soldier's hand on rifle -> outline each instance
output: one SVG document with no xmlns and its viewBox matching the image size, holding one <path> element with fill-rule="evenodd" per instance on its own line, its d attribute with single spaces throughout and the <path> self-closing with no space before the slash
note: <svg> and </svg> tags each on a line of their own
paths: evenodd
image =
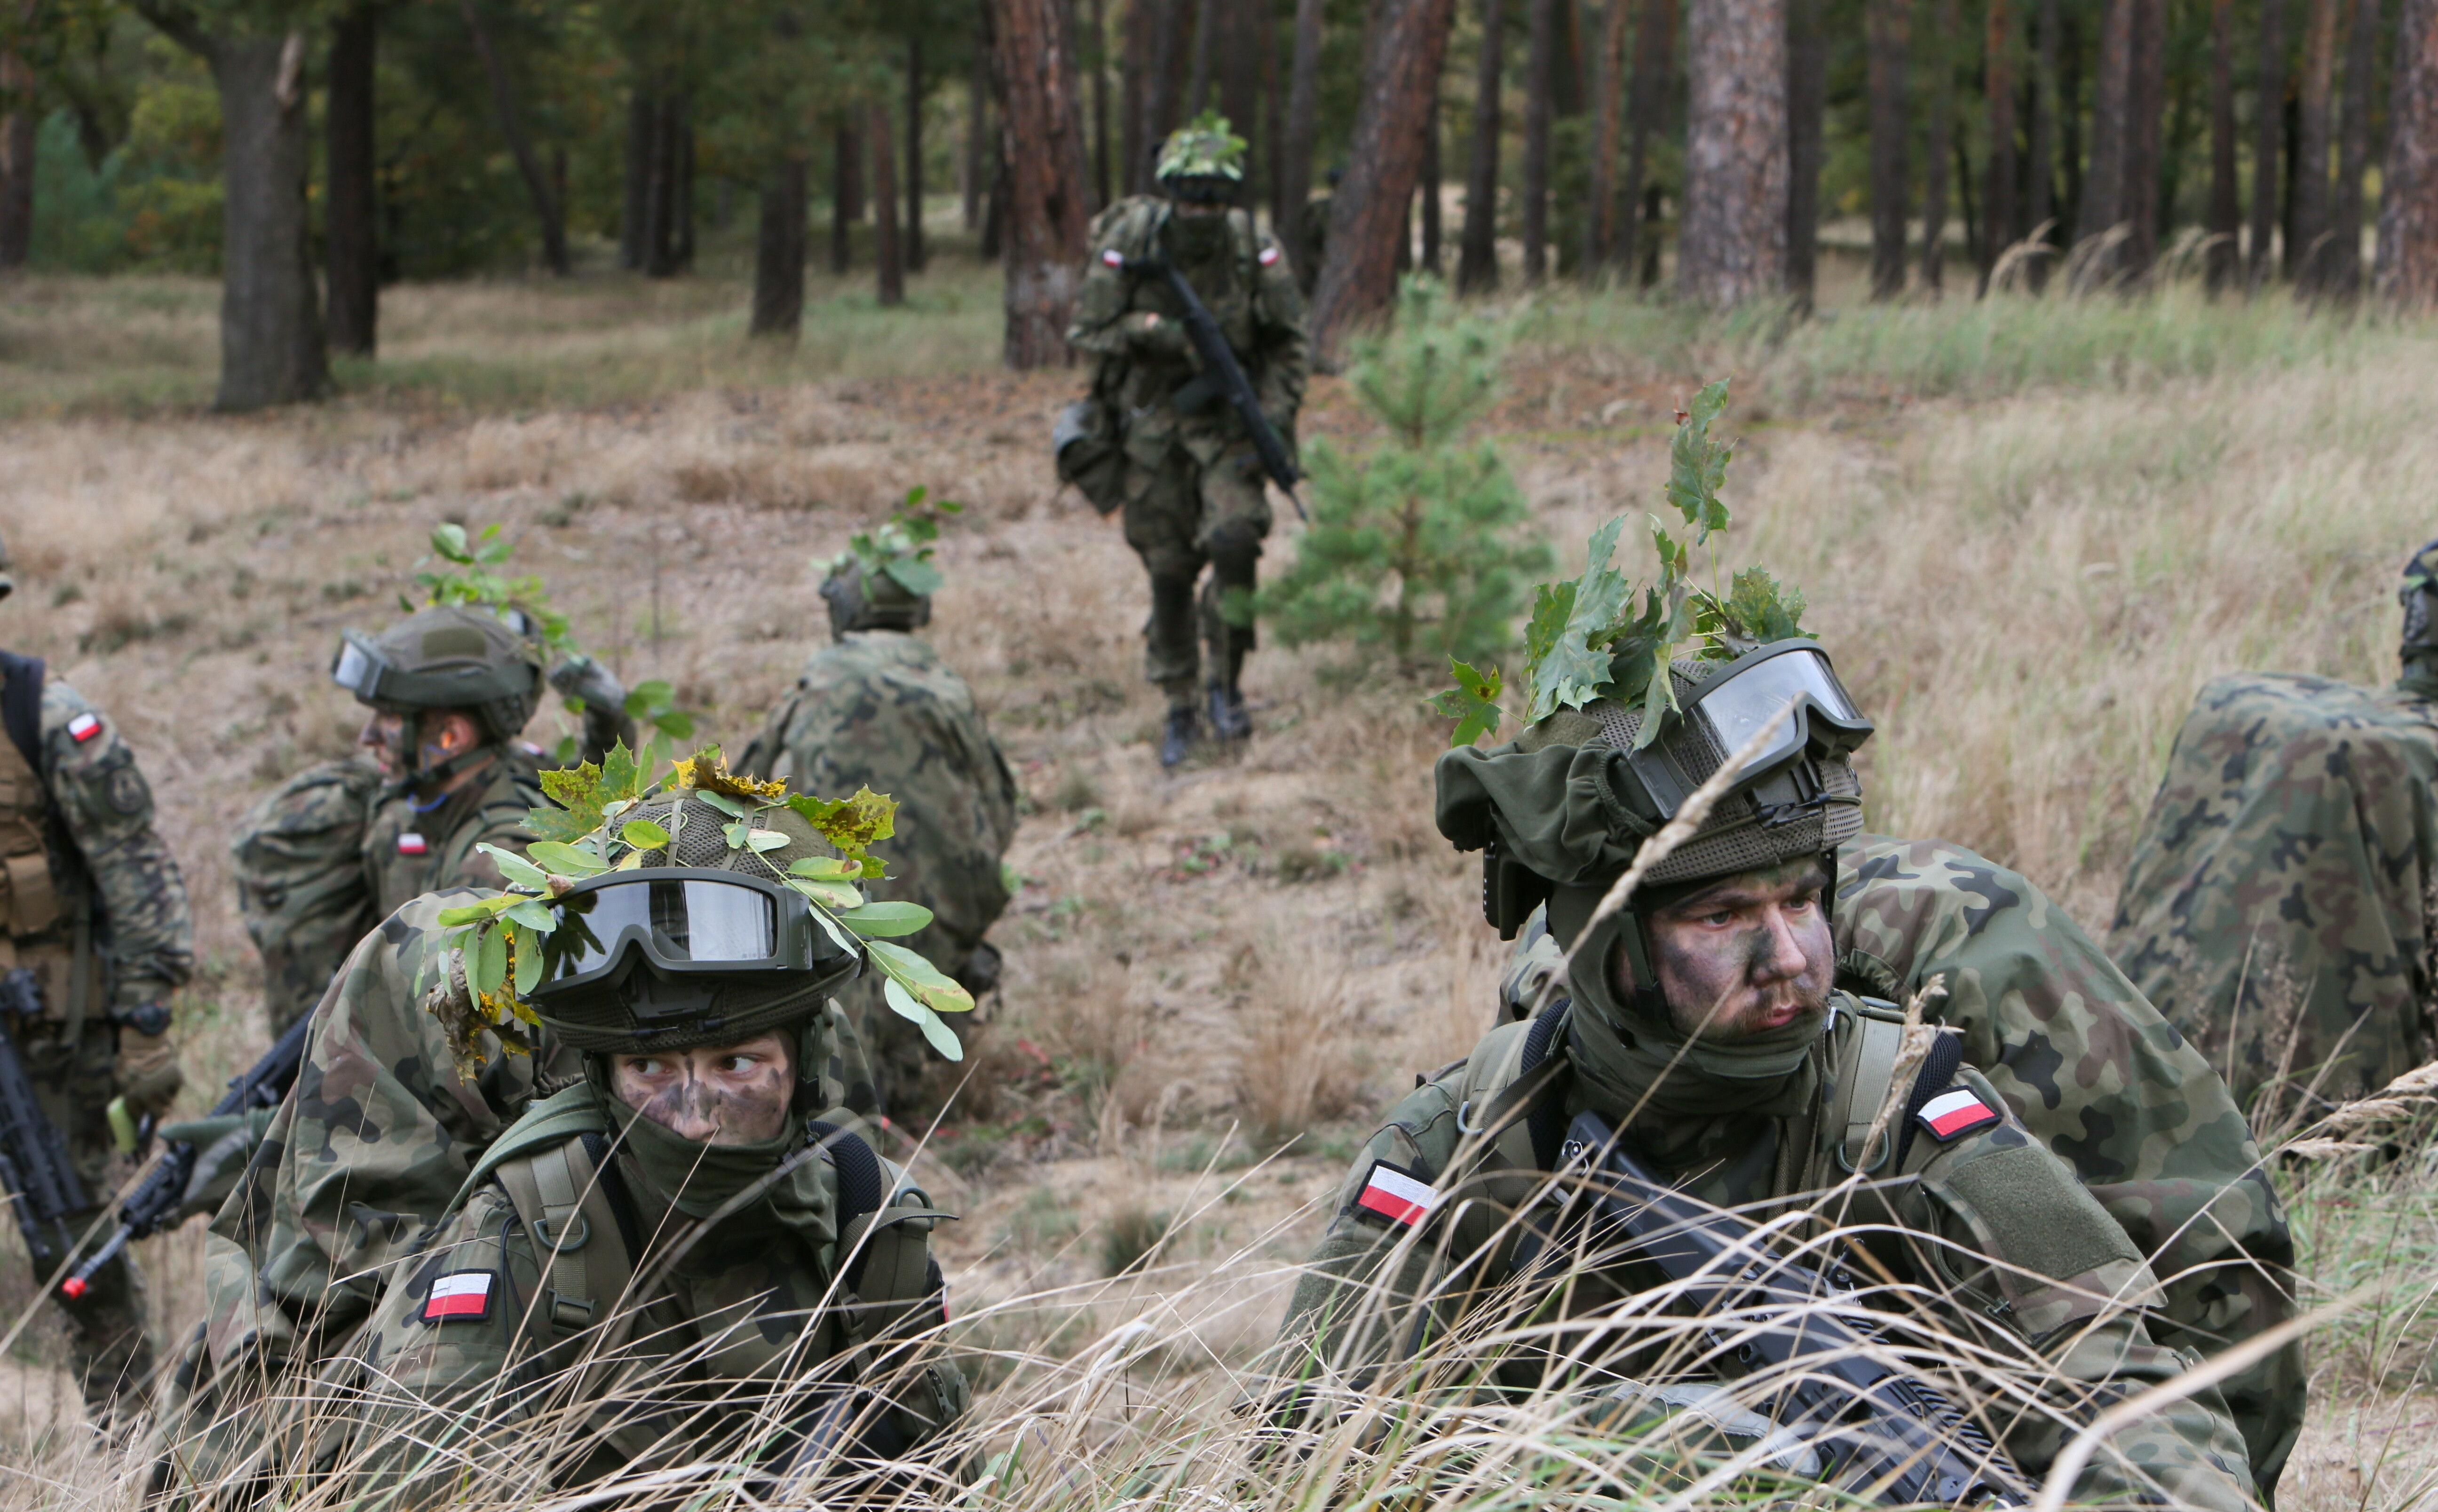
<svg viewBox="0 0 2438 1512">
<path fill-rule="evenodd" d="M 120 1028 L 114 1071 L 119 1093 L 132 1112 L 139 1116 L 166 1112 L 183 1084 L 183 1073 L 176 1059 L 176 1050 L 165 1026 L 161 1033 L 149 1033 L 129 1025 Z"/>
<path fill-rule="evenodd" d="M 1164 319 L 1156 310 L 1134 311 L 1123 318 L 1121 326 L 1130 346 L 1143 353 L 1189 359 L 1192 354 L 1190 336 L 1181 322 Z"/>
</svg>

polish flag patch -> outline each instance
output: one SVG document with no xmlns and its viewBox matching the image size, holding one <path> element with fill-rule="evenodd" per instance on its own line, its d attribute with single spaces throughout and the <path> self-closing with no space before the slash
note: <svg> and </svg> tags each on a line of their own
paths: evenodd
<svg viewBox="0 0 2438 1512">
<path fill-rule="evenodd" d="M 89 742 L 102 732 L 102 723 L 95 713 L 88 712 L 80 714 L 67 724 L 67 731 L 76 742 L 80 744 Z"/>
<path fill-rule="evenodd" d="M 1389 1224 L 1411 1227 L 1429 1214 L 1440 1197 L 1435 1188 L 1415 1175 L 1383 1161 L 1375 1161 L 1354 1204 L 1356 1209 Z"/>
<path fill-rule="evenodd" d="M 443 1276 L 434 1282 L 419 1316 L 424 1324 L 449 1321 L 483 1321 L 489 1316 L 495 1274 L 487 1271 L 459 1273 Z"/>
<path fill-rule="evenodd" d="M 1264 246 L 1258 255 L 1258 261 L 1262 267 L 1269 267 L 1278 262 L 1281 255 L 1280 249 L 1275 246 Z"/>
<path fill-rule="evenodd" d="M 1105 266 L 1115 269 L 1122 269 L 1125 259 L 1119 250 L 1112 248 L 1102 251 L 1101 259 Z"/>
<path fill-rule="evenodd" d="M 404 832 L 398 835 L 397 845 L 398 853 L 402 855 L 413 856 L 422 856 L 428 853 L 428 842 L 425 836 L 418 832 Z"/>
<path fill-rule="evenodd" d="M 2002 1115 L 1991 1108 L 1970 1090 L 1956 1087 L 1929 1100 L 1917 1116 L 1921 1126 L 1941 1142 L 1951 1141 L 1964 1134 L 2001 1122 Z"/>
</svg>

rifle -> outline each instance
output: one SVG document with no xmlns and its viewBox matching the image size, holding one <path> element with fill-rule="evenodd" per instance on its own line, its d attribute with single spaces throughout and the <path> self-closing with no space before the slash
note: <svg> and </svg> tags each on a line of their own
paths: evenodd
<svg viewBox="0 0 2438 1512">
<path fill-rule="evenodd" d="M 32 971 L 20 966 L 0 976 L 0 1193 L 6 1194 L 38 1273 L 51 1270 L 72 1254 L 77 1239 L 68 1221 L 87 1210 L 87 1198 L 71 1164 L 63 1137 L 40 1106 L 7 1021 L 13 1017 L 21 1024 L 43 1013 L 41 998 Z"/>
<path fill-rule="evenodd" d="M 191 1142 L 174 1141 L 119 1207 L 120 1223 L 112 1236 L 60 1284 L 62 1294 L 73 1301 L 84 1295 L 94 1275 L 132 1240 L 150 1237 L 171 1222 L 195 1182 L 200 1153 Z M 211 1110 L 209 1116 L 220 1117 L 280 1104 L 297 1078 L 311 1013 L 298 1018 L 260 1060 L 227 1084 L 229 1089 Z M 213 1169 L 203 1174 L 206 1183 L 219 1168 L 216 1159 Z"/>
<path fill-rule="evenodd" d="M 1281 437 L 1261 409 L 1248 378 L 1218 323 L 1189 282 L 1161 249 L 1153 258 L 1129 263 L 1129 272 L 1148 272 L 1162 276 L 1183 308 L 1186 331 L 1202 363 L 1204 379 L 1213 380 L 1246 428 L 1267 475 L 1286 493 L 1302 521 L 1310 519 L 1295 490 L 1301 478 Z"/>
<path fill-rule="evenodd" d="M 1931 1383 L 1866 1357 L 1875 1329 L 1838 1314 L 1834 1305 L 1851 1287 L 1807 1266 L 1771 1257 L 1741 1220 L 1687 1198 L 1637 1161 L 1599 1116 L 1586 1111 L 1571 1119 L 1561 1167 L 1584 1169 L 1599 1234 L 1622 1233 L 1637 1253 L 1684 1288 L 1686 1299 L 1703 1315 L 1739 1310 L 1751 1323 L 1738 1325 L 1731 1347 L 1715 1328 L 1708 1338 L 1740 1368 L 1781 1381 L 1773 1399 L 1776 1420 L 1821 1452 L 1828 1465 L 1821 1480 L 1892 1506 L 1926 1503 L 2007 1507 L 2029 1505 L 2030 1488 L 2005 1452 Z"/>
</svg>

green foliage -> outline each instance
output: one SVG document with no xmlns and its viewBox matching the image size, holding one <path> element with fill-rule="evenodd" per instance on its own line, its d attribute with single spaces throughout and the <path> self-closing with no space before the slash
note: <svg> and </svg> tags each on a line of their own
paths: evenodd
<svg viewBox="0 0 2438 1512">
<path fill-rule="evenodd" d="M 913 595 L 926 596 L 935 592 L 945 579 L 932 561 L 942 518 L 962 513 L 965 505 L 953 500 L 929 500 L 928 486 L 917 485 L 910 489 L 889 520 L 876 528 L 851 536 L 849 548 L 825 564 L 832 573 L 856 565 L 869 577 L 887 575 Z"/>
<path fill-rule="evenodd" d="M 1495 701 L 1501 694 L 1504 677 L 1494 668 L 1486 677 L 1469 664 L 1450 657 L 1450 666 L 1458 686 L 1438 694 L 1432 704 L 1442 714 L 1459 721 L 1451 738 L 1451 747 L 1470 745 L 1480 734 L 1495 732 L 1504 718 L 1504 711 Z"/>
<path fill-rule="evenodd" d="M 1407 279 L 1393 330 L 1357 344 L 1350 376 L 1353 391 L 1389 431 L 1387 443 L 1354 453 L 1316 440 L 1310 448 L 1312 525 L 1296 538 L 1297 560 L 1257 596 L 1252 607 L 1288 645 L 1335 640 L 1384 649 L 1407 668 L 1451 655 L 1477 659 L 1509 644 L 1525 581 L 1550 564 L 1545 545 L 1516 536 L 1530 514 L 1494 443 L 1462 438 L 1495 395 L 1505 333 L 1484 318 L 1458 311 L 1435 281 Z"/>
</svg>

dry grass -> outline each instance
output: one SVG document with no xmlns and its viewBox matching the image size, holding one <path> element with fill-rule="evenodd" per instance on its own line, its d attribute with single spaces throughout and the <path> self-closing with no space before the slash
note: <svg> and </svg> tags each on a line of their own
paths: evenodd
<svg viewBox="0 0 2438 1512">
<path fill-rule="evenodd" d="M 1503 954 L 1476 916 L 1474 872 L 1430 825 L 1428 764 L 1442 737 L 1409 689 L 1334 677 L 1329 653 L 1262 652 L 1248 679 L 1262 731 L 1241 755 L 1162 775 L 1152 757 L 1158 698 L 1139 677 L 1145 586 L 1116 528 L 1054 488 L 1041 443 L 1076 378 L 989 373 L 997 300 L 979 274 L 963 308 L 882 318 L 824 289 L 796 359 L 744 350 L 733 287 L 600 282 L 399 290 L 384 307 L 389 357 L 343 404 L 242 422 L 206 417 L 209 311 L 187 284 L 17 284 L 0 299 L 1 514 L 21 589 L 0 611 L 0 642 L 40 655 L 123 722 L 146 764 L 195 895 L 203 971 L 184 1011 L 195 1081 L 231 1072 L 260 1046 L 251 959 L 226 891 L 227 830 L 264 787 L 349 737 L 355 710 L 324 674 L 337 629 L 387 619 L 436 519 L 503 519 L 588 639 L 629 679 L 665 676 L 731 744 L 751 732 L 823 625 L 807 562 L 914 482 L 974 505 L 947 535 L 937 641 L 974 682 L 1033 801 L 1011 859 L 1028 884 L 996 935 L 1009 964 L 969 1084 L 920 1167 L 967 1220 L 946 1239 L 953 1285 L 999 1348 L 1001 1401 L 1072 1399 L 1094 1344 L 1140 1315 L 1157 1335 L 1094 1384 L 1138 1405 L 1082 1419 L 1112 1437 L 1090 1473 L 1116 1474 L 1126 1446 L 1185 1445 L 1275 1321 L 1283 1281 L 1369 1115 L 1479 1034 Z M 1563 557 L 1607 514 L 1657 507 L 1668 405 L 1697 378 L 1733 370 L 1754 400 L 1730 490 L 1745 554 L 1793 578 L 1881 732 L 1864 754 L 1874 825 L 1965 841 L 2029 872 L 2088 925 L 2103 923 L 2133 830 L 2190 694 L 2210 675 L 2254 666 L 2378 680 L 2392 675 L 2394 571 L 2430 530 L 2424 481 L 2438 470 L 2438 349 L 2424 331 L 2308 324 L 2188 338 L 2211 361 L 2025 364 L 2005 383 L 1912 378 L 1863 393 L 1861 358 L 1714 331 L 1672 347 L 1616 344 L 1648 312 L 1604 306 L 1525 365 L 1504 410 L 1513 465 Z M 2283 1505 L 2396 1512 L 2429 1493 L 2431 1385 L 2406 1347 L 2329 1335 L 2323 1395 Z M 2358 1260 L 2422 1282 L 2438 1274 L 2430 1220 L 2429 1182 L 2416 1170 L 2314 1188 L 2298 1211 L 2315 1275 Z M 56 1341 L 33 1329 L 0 1380 L 0 1443 L 62 1443 Z M 197 1238 L 186 1232 L 144 1246 L 166 1336 L 193 1317 Z M 16 1480 L 0 1504 L 97 1504 L 104 1469 L 55 1450 L 34 1462 L 67 1489 Z M 1157 1219 L 1154 1271 L 1104 1278 Z M 1314 428 L 1347 424 L 1345 400 L 1323 379 Z M 0 1305 L 26 1303 L 22 1263 L 0 1260 Z M 1982 317 L 1900 312 L 1931 334 Z"/>
</svg>

